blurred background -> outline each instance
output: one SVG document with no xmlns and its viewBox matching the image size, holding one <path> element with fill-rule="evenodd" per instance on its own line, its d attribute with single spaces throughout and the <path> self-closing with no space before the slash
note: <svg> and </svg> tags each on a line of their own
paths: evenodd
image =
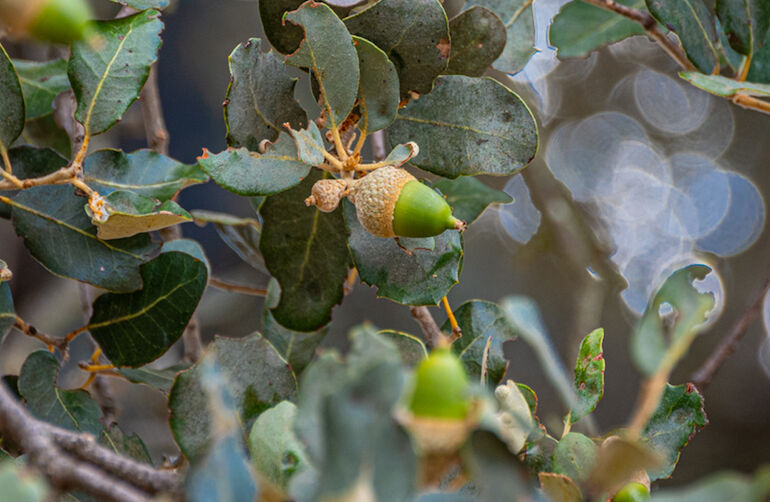
<svg viewBox="0 0 770 502">
<path fill-rule="evenodd" d="M 606 390 L 594 416 L 602 434 L 624 424 L 634 406 L 640 379 L 631 362 L 628 347 L 630 333 L 654 288 L 675 268 L 693 262 L 708 263 L 715 270 L 700 287 L 714 291 L 720 304 L 709 325 L 675 373 L 671 383 L 684 384 L 743 312 L 770 271 L 770 232 L 766 232 L 765 194 L 770 194 L 770 117 L 742 109 L 689 86 L 677 77 L 677 67 L 658 47 L 643 37 L 634 37 L 583 59 L 559 62 L 547 41 L 547 26 L 564 1 L 534 0 L 538 52 L 522 72 L 514 76 L 494 75 L 524 97 L 537 117 L 541 136 L 539 154 L 523 174 L 509 179 L 485 177 L 483 181 L 514 196 L 514 204 L 490 208 L 465 232 L 465 255 L 461 281 L 448 296 L 455 309 L 468 299 L 498 300 L 510 294 L 530 296 L 538 303 L 555 348 L 568 368 L 573 366 L 580 338 L 596 327 L 605 328 Z M 225 148 L 225 130 L 222 105 L 229 79 L 227 57 L 237 44 L 262 34 L 255 0 L 176 0 L 163 17 L 166 24 L 158 66 L 160 91 L 171 141 L 170 156 L 191 164 L 204 147 L 214 152 Z M 704 392 L 709 425 L 692 439 L 668 485 L 683 484 L 720 469 L 750 472 L 770 459 L 770 297 L 764 304 L 764 323 L 756 323 Z M 42 331 L 59 336 L 84 324 L 77 282 L 54 277 L 32 259 L 6 220 L 0 221 L 0 255 L 15 273 L 11 285 L 18 314 Z M 117 417 L 124 431 L 140 433 L 156 459 L 178 453 L 169 433 L 164 396 L 143 387 L 115 379 L 112 390 L 120 404 Z M 367 320 L 378 327 L 420 333 L 407 308 L 376 297 L 376 290 L 360 283 L 333 312 L 333 324 L 324 346 L 345 347 L 348 329 Z M 217 335 L 239 337 L 260 330 L 262 299 L 209 289 L 197 311 L 204 342 Z M 508 376 L 531 386 L 538 393 L 540 418 L 554 431 L 561 430 L 562 405 L 525 342 L 518 340 L 505 345 L 510 364 Z M 245 263 L 221 241 L 214 228 L 185 224 L 183 234 L 202 243 L 218 278 L 262 288 L 269 278 Z M 251 217 L 255 214 L 250 202 L 210 183 L 185 190 L 179 200 L 185 209 L 207 209 Z M 140 107 L 135 104 L 118 127 L 98 138 L 93 148 L 116 146 L 129 151 L 146 147 Z M 16 375 L 27 353 L 41 344 L 13 331 L 0 345 L 2 373 Z M 79 339 L 59 384 L 64 387 L 79 387 L 86 377 L 75 364 L 91 355 L 87 342 Z M 8 47 L 14 57 L 43 60 L 58 56 L 46 47 L 26 44 Z M 100 0 L 92 2 L 100 18 L 113 17 L 120 6 Z M 176 347 L 155 364 L 160 368 L 179 359 L 182 347 Z M 460 8 L 460 0 L 445 2 L 450 14 Z M 446 316 L 438 309 L 430 309 L 441 324 Z M 305 91 L 307 82 L 300 82 L 298 93 Z"/>
</svg>

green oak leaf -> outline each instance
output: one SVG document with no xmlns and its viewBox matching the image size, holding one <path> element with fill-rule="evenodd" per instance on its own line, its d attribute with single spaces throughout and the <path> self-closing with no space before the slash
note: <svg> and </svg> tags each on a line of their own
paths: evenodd
<svg viewBox="0 0 770 502">
<path fill-rule="evenodd" d="M 95 135 L 105 131 L 114 125 L 137 98 L 149 75 L 150 67 L 155 61 L 161 44 L 160 33 L 163 28 L 158 11 L 148 10 L 126 17 L 104 21 L 97 21 L 90 24 L 93 38 L 99 42 L 92 43 L 90 39 L 76 42 L 72 45 L 68 68 L 68 75 L 77 99 L 76 119 L 84 126 L 86 135 Z"/>
<path fill-rule="evenodd" d="M 208 178 L 197 165 L 186 165 L 168 157 L 147 149 L 138 150 L 132 153 L 126 153 L 120 150 L 106 149 L 94 152 L 87 157 L 84 164 L 84 181 L 103 196 L 116 191 L 128 191 L 165 202 L 174 198 L 182 189 L 195 184 L 206 182 Z"/>
<path fill-rule="evenodd" d="M 13 301 L 9 284 L 4 280 L 0 280 L 0 343 L 4 338 L 5 336 L 15 323 L 16 317 Z M 7 270 L 7 268 L 2 269 Z"/>
<path fill-rule="evenodd" d="M 646 425 L 641 437 L 643 443 L 649 445 L 652 450 L 660 454 L 665 460 L 663 464 L 653 469 L 648 469 L 651 481 L 670 477 L 678 461 L 681 451 L 698 429 L 704 427 L 708 423 L 703 406 L 703 398 L 694 386 L 689 384 L 674 386 L 667 384 L 664 393 L 658 406 Z"/>
<path fill-rule="evenodd" d="M 106 241 L 97 237 L 97 230 L 83 209 L 87 200 L 74 194 L 71 187 L 60 185 L 37 187 L 23 191 L 11 200 L 0 195 L 0 201 L 12 205 L 12 219 L 16 233 L 24 239 L 25 245 L 35 259 L 54 274 L 86 282 L 109 291 L 122 292 L 134 291 L 141 288 L 143 283 L 138 267 L 158 248 L 146 234 L 118 240 Z M 50 242 L 57 242 L 55 247 L 50 246 Z"/>
<path fill-rule="evenodd" d="M 742 94 L 765 97 L 770 96 L 770 84 L 747 81 L 739 81 L 718 75 L 706 75 L 699 72 L 680 72 L 679 76 L 696 87 L 715 95 L 722 97 L 732 97 L 738 94 Z"/>
<path fill-rule="evenodd" d="M 144 285 L 142 290 L 124 294 L 108 293 L 97 298 L 93 305 L 93 313 L 88 324 L 88 329 L 109 360 L 116 366 L 139 367 L 160 357 L 181 336 L 197 306 L 209 279 L 206 266 L 200 259 L 186 253 L 177 251 L 167 251 L 142 266 L 141 273 Z"/>
<path fill-rule="evenodd" d="M 505 48 L 500 56 L 492 65 L 495 69 L 507 73 L 517 73 L 525 66 L 529 59 L 535 52 L 534 46 L 535 42 L 535 29 L 532 4 L 532 0 L 470 0 L 466 6 L 482 6 L 494 12 L 503 22 L 506 32 Z"/>
<path fill-rule="evenodd" d="M 150 455 L 144 442 L 137 433 L 129 435 L 122 431 L 117 424 L 112 424 L 110 428 L 103 430 L 99 439 L 100 443 L 118 454 L 149 465 L 153 465 Z"/>
<path fill-rule="evenodd" d="M 263 335 L 289 364 L 295 375 L 300 375 L 305 368 L 313 359 L 319 346 L 329 331 L 328 326 L 324 326 L 315 331 L 309 332 L 294 331 L 280 325 L 273 316 L 271 310 L 279 305 L 280 295 L 280 287 L 275 279 L 271 279 L 268 286 L 264 304 L 262 319 L 262 326 Z"/>
<path fill-rule="evenodd" d="M 648 9 L 655 19 L 676 33 L 680 40 L 689 60 L 703 73 L 712 74 L 719 60 L 718 37 L 716 30 L 714 14 L 705 4 L 702 0 L 645 0 Z"/>
<path fill-rule="evenodd" d="M 292 76 L 286 66 L 272 51 L 263 52 L 260 38 L 251 38 L 246 42 L 241 44 L 235 48 L 228 58 L 231 77 L 224 106 L 228 145 L 234 147 L 245 147 L 252 151 L 258 151 L 260 142 L 264 140 L 274 141 L 283 129 L 283 124 L 287 123 L 296 129 L 305 128 L 308 122 L 307 115 L 294 98 L 294 89 L 298 78 Z"/>
<path fill-rule="evenodd" d="M 344 19 L 345 23 L 351 34 L 364 38 L 379 47 L 392 61 L 399 75 L 401 97 L 407 97 L 410 91 L 425 94 L 431 91 L 434 79 L 446 69 L 449 58 L 449 27 L 445 12 L 439 0 L 379 0 L 364 10 Z"/>
<path fill-rule="evenodd" d="M 244 148 L 234 149 L 230 148 L 218 154 L 211 154 L 205 150 L 203 155 L 198 158 L 198 164 L 217 184 L 239 195 L 250 196 L 269 195 L 284 191 L 298 184 L 311 171 L 311 166 L 302 162 L 299 158 L 296 144 L 289 134 L 281 134 L 275 143 L 268 146 L 264 153 L 253 153 Z"/>
<path fill-rule="evenodd" d="M 130 382 L 138 384 L 142 384 L 157 390 L 166 395 L 168 395 L 172 387 L 176 376 L 182 371 L 189 369 L 189 364 L 177 364 L 166 368 L 158 369 L 147 366 L 136 368 L 130 368 L 126 367 L 118 369 L 118 372 L 126 378 Z"/>
<path fill-rule="evenodd" d="M 54 355 L 46 350 L 38 350 L 29 355 L 23 365 L 19 377 L 18 388 L 31 414 L 42 420 L 57 426 L 67 429 L 89 433 L 99 437 L 104 428 L 101 422 L 102 412 L 98 405 L 85 390 L 63 390 L 56 386 L 60 366 L 59 362 Z"/>
<path fill-rule="evenodd" d="M 296 391 L 296 380 L 287 363 L 267 340 L 258 334 L 239 339 L 216 337 L 206 351 L 221 370 L 228 383 L 227 387 L 239 416 L 239 423 L 245 435 L 260 414 L 285 399 L 292 398 Z M 201 384 L 201 367 L 199 363 L 178 375 L 171 390 L 169 401 L 170 414 L 169 423 L 173 435 L 185 456 L 192 461 L 204 455 L 212 435 L 213 413 L 207 408 L 207 400 Z"/>
<path fill-rule="evenodd" d="M 300 185 L 280 194 L 268 197 L 259 209 L 263 222 L 260 250 L 270 273 L 279 282 L 281 289 L 280 301 L 270 312 L 278 323 L 291 330 L 307 332 L 314 331 L 329 323 L 333 306 L 341 302 L 343 295 L 343 283 L 347 277 L 350 260 L 346 243 L 347 233 L 341 207 L 330 213 L 323 213 L 314 207 L 307 207 L 303 199 L 310 194 L 312 185 L 324 175 L 315 169 Z"/>
<path fill-rule="evenodd" d="M 499 57 L 506 45 L 506 27 L 495 13 L 483 6 L 474 6 L 451 19 L 449 23 L 451 42 L 450 61 L 444 74 L 457 74 L 475 77 L 481 76 L 492 63 Z"/>
<path fill-rule="evenodd" d="M 490 204 L 505 204 L 512 203 L 513 199 L 506 193 L 489 187 L 475 177 L 462 176 L 454 180 L 444 179 L 437 180 L 433 186 L 441 191 L 450 206 L 455 217 L 469 224 L 476 220 Z"/>
<path fill-rule="evenodd" d="M 320 92 L 322 104 L 325 110 L 330 129 L 337 127 L 343 122 L 352 109 L 358 95 L 359 75 L 358 57 L 350 34 L 343 23 L 327 5 L 321 3 L 305 2 L 298 10 L 287 13 L 283 20 L 302 26 L 305 36 L 297 51 L 287 57 L 286 63 L 293 66 L 309 68 L 315 77 Z"/>
<path fill-rule="evenodd" d="M 561 438 L 557 445 L 553 455 L 552 464 L 553 472 L 566 475 L 577 483 L 581 483 L 587 480 L 596 464 L 598 455 L 598 448 L 592 440 L 584 435 L 576 432 L 570 432 Z"/>
<path fill-rule="evenodd" d="M 167 8 L 171 0 L 109 0 L 115 3 L 125 6 L 131 7 L 138 10 L 153 9 L 161 10 Z"/>
<path fill-rule="evenodd" d="M 693 282 L 704 279 L 712 270 L 706 265 L 695 264 L 678 270 L 669 276 L 653 297 L 633 333 L 631 341 L 631 352 L 637 367 L 647 375 L 651 375 L 659 371 L 671 371 L 678 361 L 684 356 L 695 337 L 703 329 L 703 325 L 715 305 L 715 299 L 712 293 L 699 291 Z M 661 315 L 662 306 L 671 307 L 673 316 Z"/>
<path fill-rule="evenodd" d="M 53 150 L 46 148 L 37 148 L 29 146 L 19 146 L 9 150 L 8 155 L 13 168 L 14 175 L 18 178 L 22 180 L 44 176 L 53 172 L 67 165 L 67 160 Z M 11 214 L 11 206 L 0 201 L 0 216 L 6 218 L 10 218 Z M 9 190 L 5 191 L 0 191 L 0 195 L 11 198 L 20 192 L 16 190 Z"/>
<path fill-rule="evenodd" d="M 722 28 L 732 48 L 740 54 L 752 57 L 764 43 L 770 27 L 770 4 L 764 0 L 719 0 L 716 4 L 716 13 Z"/>
<path fill-rule="evenodd" d="M 87 203 L 85 209 L 97 229 L 97 236 L 103 240 L 119 239 L 133 236 L 141 233 L 150 232 L 182 223 L 192 221 L 192 216 L 173 200 L 162 202 L 150 197 L 127 191 L 114 191 L 104 198 L 103 214 L 95 215 Z"/>
<path fill-rule="evenodd" d="M 55 151 L 65 158 L 71 158 L 72 154 L 72 145 L 71 140 L 66 131 L 58 125 L 53 113 L 35 119 L 27 120 L 21 135 L 14 144 L 14 147 L 25 146 L 33 146 L 41 148 L 49 148 Z M 17 169 L 14 165 L 14 175 Z"/>
<path fill-rule="evenodd" d="M 63 58 L 41 62 L 33 61 L 15 60 L 14 64 L 22 87 L 26 109 L 26 119 L 30 120 L 51 114 L 53 110 L 53 102 L 57 95 L 69 89 L 70 85 L 67 76 L 67 62 Z"/>
<path fill-rule="evenodd" d="M 450 230 L 434 237 L 435 244 L 432 250 L 418 248 L 408 253 L 393 239 L 376 237 L 367 232 L 358 221 L 355 208 L 350 202 L 344 201 L 344 214 L 350 233 L 350 237 L 348 242 L 355 266 L 362 281 L 367 284 L 378 287 L 378 297 L 384 297 L 405 305 L 436 305 L 459 280 L 462 265 L 463 249 L 462 238 L 458 232 Z"/>
<path fill-rule="evenodd" d="M 604 379 L 605 363 L 602 346 L 604 335 L 603 329 L 599 328 L 588 334 L 581 342 L 575 367 L 575 377 L 574 384 L 577 397 L 577 402 L 565 421 L 571 425 L 593 412 L 604 393 Z"/>
<path fill-rule="evenodd" d="M 557 49 L 558 58 L 565 58 L 584 57 L 605 45 L 617 42 L 634 35 L 640 35 L 645 33 L 644 28 L 638 23 L 618 14 L 581 1 L 572 1 L 565 4 L 554 18 L 549 30 L 549 43 Z M 619 4 L 646 12 L 645 0 L 616 0 Z"/>
<path fill-rule="evenodd" d="M 288 493 L 289 482 L 295 474 L 299 474 L 310 467 L 303 446 L 297 438 L 293 430 L 296 411 L 296 406 L 288 401 L 283 401 L 259 416 L 252 427 L 249 436 L 249 444 L 252 464 L 256 471 L 285 493 Z"/>
<path fill-rule="evenodd" d="M 360 129 L 368 134 L 388 127 L 395 118 L 400 100 L 398 74 L 394 65 L 383 51 L 371 42 L 363 38 L 354 36 L 353 40 L 358 56 L 361 79 L 359 85 L 359 107 L 361 114 L 359 125 Z"/>
<path fill-rule="evenodd" d="M 766 500 L 770 493 L 770 469 L 766 466 L 758 468 L 753 477 L 743 473 L 724 471 L 716 473 L 683 487 L 668 488 L 655 491 L 653 502 L 720 502 L 728 500 L 732 502 L 754 502 Z"/>
<path fill-rule="evenodd" d="M 469 375 L 474 379 L 480 379 L 485 348 L 490 337 L 491 342 L 488 354 L 487 367 L 487 379 L 492 385 L 496 385 L 503 380 L 507 368 L 508 362 L 503 353 L 503 342 L 516 339 L 516 335 L 497 304 L 480 300 L 472 300 L 464 303 L 453 312 L 462 331 L 462 336 L 452 344 L 452 349 L 462 361 Z M 447 332 L 451 332 L 451 327 L 448 320 L 441 329 Z"/>
<path fill-rule="evenodd" d="M 9 149 L 11 145 L 19 136 L 24 128 L 25 118 L 25 104 L 22 89 L 17 72 L 4 48 L 0 44 L 0 149 L 5 150 Z"/>
<path fill-rule="evenodd" d="M 308 125 L 307 129 L 288 129 L 295 142 L 297 149 L 297 154 L 301 162 L 311 165 L 319 165 L 323 163 L 325 159 L 324 154 L 326 148 L 320 132 L 315 122 L 311 121 Z"/>
<path fill-rule="evenodd" d="M 454 75 L 438 77 L 432 92 L 409 104 L 399 111 L 395 123 L 388 129 L 391 145 L 413 141 L 420 145 L 420 153 L 411 163 L 432 173 L 449 178 L 478 174 L 511 175 L 525 167 L 534 157 L 538 148 L 538 136 L 536 122 L 529 108 L 517 95 L 501 84 L 489 78 L 476 78 Z"/>
<path fill-rule="evenodd" d="M 296 10 L 305 0 L 263 0 L 258 2 L 259 12 L 262 26 L 267 39 L 278 52 L 285 54 L 289 54 L 296 51 L 304 37 L 303 31 L 301 27 L 291 23 L 284 23 L 284 14 L 288 11 Z"/>
</svg>

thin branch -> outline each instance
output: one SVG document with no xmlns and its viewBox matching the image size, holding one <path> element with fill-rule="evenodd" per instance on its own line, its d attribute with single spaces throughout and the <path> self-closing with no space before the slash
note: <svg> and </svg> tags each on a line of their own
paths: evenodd
<svg viewBox="0 0 770 502">
<path fill-rule="evenodd" d="M 141 97 L 145 131 L 148 143 L 153 150 L 164 155 L 168 155 L 169 135 L 164 119 L 160 97 L 157 75 L 157 66 L 153 65 L 151 69 L 150 74 L 142 92 Z"/>
<path fill-rule="evenodd" d="M 7 180 L 0 182 L 0 190 L 7 190 L 26 189 L 38 186 L 64 184 L 69 183 L 69 181 L 76 173 L 75 168 L 68 166 L 47 175 L 41 177 L 18 180 L 21 184 L 20 185 L 11 180 Z"/>
<path fill-rule="evenodd" d="M 21 317 L 17 316 L 13 326 L 27 336 L 34 337 L 47 345 L 52 350 L 55 346 L 62 354 L 66 359 L 68 348 L 68 341 L 64 338 L 55 338 L 40 332 L 34 326 L 27 324 Z"/>
<path fill-rule="evenodd" d="M 16 442 L 26 454 L 27 463 L 35 467 L 58 489 L 80 491 L 109 502 L 148 502 L 151 494 L 162 492 L 175 492 L 180 488 L 176 474 L 155 470 L 150 467 L 120 456 L 101 446 L 91 437 L 64 430 L 41 421 L 31 416 L 15 398 L 4 384 L 0 384 L 0 435 Z"/>
<path fill-rule="evenodd" d="M 649 13 L 620 4 L 612 0 L 581 0 L 584 2 L 609 11 L 619 14 L 640 24 L 651 38 L 673 59 L 684 69 L 688 71 L 696 71 L 695 67 L 687 58 L 682 48 L 671 41 L 658 27 L 657 22 Z"/>
<path fill-rule="evenodd" d="M 447 337 L 442 333 L 439 327 L 430 313 L 427 307 L 423 306 L 410 308 L 412 316 L 420 326 L 426 341 L 429 347 L 438 347 L 444 344 L 448 343 Z"/>
<path fill-rule="evenodd" d="M 221 290 L 240 293 L 247 295 L 264 297 L 267 293 L 267 289 L 258 289 L 230 283 L 214 277 L 210 277 L 208 285 Z"/>
<path fill-rule="evenodd" d="M 749 109 L 763 113 L 770 114 L 770 102 L 765 101 L 745 94 L 737 94 L 730 99 L 733 103 L 743 108 Z"/>
<path fill-rule="evenodd" d="M 379 130 L 369 135 L 372 151 L 373 157 L 375 161 L 382 161 L 387 155 L 385 143 L 385 138 L 383 130 Z"/>
<path fill-rule="evenodd" d="M 770 276 L 768 276 L 763 285 L 759 290 L 750 305 L 740 318 L 735 323 L 729 333 L 716 348 L 712 354 L 692 376 L 690 380 L 701 391 L 708 385 L 719 368 L 724 362 L 736 349 L 739 343 L 747 332 L 749 328 L 760 315 L 765 296 L 770 293 Z"/>
</svg>

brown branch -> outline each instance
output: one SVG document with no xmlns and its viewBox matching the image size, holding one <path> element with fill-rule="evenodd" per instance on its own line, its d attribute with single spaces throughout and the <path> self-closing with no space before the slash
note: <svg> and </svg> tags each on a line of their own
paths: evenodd
<svg viewBox="0 0 770 502">
<path fill-rule="evenodd" d="M 425 338 L 427 345 L 432 348 L 440 346 L 449 343 L 446 336 L 441 331 L 439 327 L 430 313 L 427 307 L 423 306 L 416 307 L 410 307 L 412 317 L 415 319 L 420 326 Z"/>
<path fill-rule="evenodd" d="M 750 305 L 740 318 L 735 323 L 729 333 L 716 348 L 712 354 L 692 376 L 690 380 L 701 391 L 708 385 L 719 368 L 724 362 L 736 349 L 738 344 L 747 332 L 749 328 L 758 317 L 761 311 L 764 299 L 770 290 L 770 276 L 768 276 L 763 285 L 759 290 Z"/>
<path fill-rule="evenodd" d="M 26 454 L 26 462 L 40 471 L 54 487 L 63 491 L 74 490 L 83 492 L 109 502 L 149 502 L 150 495 L 160 492 L 175 492 L 180 488 L 176 474 L 156 470 L 127 458 L 122 457 L 97 444 L 93 438 L 55 427 L 32 417 L 15 398 L 4 384 L 0 384 L 0 435 L 16 442 Z"/>
<path fill-rule="evenodd" d="M 373 159 L 378 162 L 384 160 L 387 154 L 385 143 L 384 130 L 379 130 L 369 135 L 373 156 Z"/>
<path fill-rule="evenodd" d="M 230 283 L 214 277 L 211 277 L 208 282 L 209 286 L 222 290 L 239 293 L 247 295 L 263 297 L 267 295 L 267 289 L 258 289 Z"/>
<path fill-rule="evenodd" d="M 743 108 L 761 112 L 763 113 L 770 114 L 770 102 L 765 101 L 745 94 L 737 94 L 730 99 L 735 104 Z"/>
<path fill-rule="evenodd" d="M 144 125 L 148 143 L 153 150 L 164 155 L 168 155 L 169 136 L 163 115 L 162 107 L 159 90 L 157 74 L 157 66 L 153 65 L 151 69 L 150 74 L 142 92 L 141 97 L 142 106 L 144 121 Z"/>
<path fill-rule="evenodd" d="M 682 48 L 671 41 L 658 27 L 657 21 L 647 12 L 635 9 L 618 3 L 612 0 L 581 0 L 584 2 L 609 11 L 619 14 L 640 24 L 651 38 L 673 59 L 684 69 L 688 71 L 696 71 L 695 67 L 687 58 Z"/>
<path fill-rule="evenodd" d="M 24 334 L 28 336 L 36 338 L 50 347 L 55 347 L 61 352 L 63 357 L 66 359 L 68 351 L 68 341 L 64 338 L 55 338 L 40 332 L 33 326 L 24 321 L 21 317 L 17 316 L 13 326 Z"/>
</svg>

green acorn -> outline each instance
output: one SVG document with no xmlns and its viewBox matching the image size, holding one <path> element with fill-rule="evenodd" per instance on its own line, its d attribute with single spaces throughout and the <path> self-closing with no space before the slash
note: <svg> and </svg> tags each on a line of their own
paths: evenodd
<svg viewBox="0 0 770 502">
<path fill-rule="evenodd" d="M 612 497 L 612 502 L 644 502 L 650 500 L 649 490 L 644 484 L 637 482 L 633 482 L 627 484 Z"/>
<path fill-rule="evenodd" d="M 16 36 L 29 35 L 40 40 L 56 43 L 69 44 L 85 37 L 88 22 L 93 16 L 90 6 L 86 0 L 0 0 L 0 20 L 12 34 Z"/>
<path fill-rule="evenodd" d="M 379 237 L 428 237 L 437 235 L 448 229 L 462 230 L 466 226 L 463 222 L 454 217 L 448 204 L 438 193 L 420 182 L 405 170 L 390 165 L 378 169 L 358 180 L 351 189 L 349 197 L 355 205 L 359 221 L 368 232 Z"/>
<path fill-rule="evenodd" d="M 469 394 L 469 381 L 462 363 L 448 346 L 434 349 L 429 356 L 420 363 L 415 374 L 414 388 L 409 407 L 414 416 L 418 417 L 463 420 L 467 417 L 471 406 L 471 400 Z"/>
</svg>

